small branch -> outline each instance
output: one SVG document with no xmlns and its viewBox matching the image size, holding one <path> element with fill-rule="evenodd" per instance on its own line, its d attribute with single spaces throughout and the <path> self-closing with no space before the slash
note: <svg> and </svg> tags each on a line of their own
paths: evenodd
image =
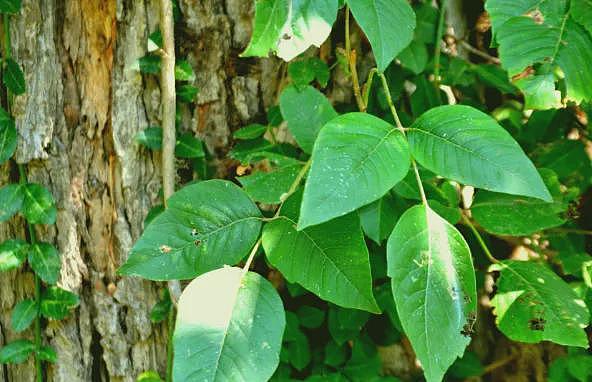
<svg viewBox="0 0 592 382">
<path fill-rule="evenodd" d="M 476 55 L 490 62 L 495 64 L 500 65 L 501 63 L 500 59 L 480 50 L 473 46 L 465 40 L 457 37 L 451 34 L 446 34 L 445 36 L 454 40 L 454 42 L 461 45 L 465 49 L 471 53 Z"/>
<path fill-rule="evenodd" d="M 243 277 L 249 270 L 251 266 L 253 260 L 261 244 L 262 240 L 263 239 L 259 238 L 252 249 L 246 262 L 244 267 L 243 268 Z"/>
<path fill-rule="evenodd" d="M 478 241 L 480 245 L 490 262 L 495 263 L 499 263 L 499 259 L 498 261 L 492 254 L 484 241 L 482 237 L 476 228 L 472 223 L 468 217 L 463 213 L 462 214 L 461 213 L 462 217 L 465 223 L 471 230 Z"/>
<path fill-rule="evenodd" d="M 406 130 L 403 126 L 401 122 L 393 102 L 389 87 L 386 78 L 383 73 L 378 72 L 378 74 L 381 79 L 384 91 L 386 94 L 387 102 L 396 124 L 398 130 L 406 137 Z M 429 207 L 426 196 L 422 181 L 419 172 L 418 167 L 414 159 L 412 157 L 411 161 L 420 193 L 421 199 L 424 206 Z"/>
<path fill-rule="evenodd" d="M 356 51 L 351 49 L 350 34 L 350 11 L 349 6 L 346 5 L 345 12 L 345 50 L 346 58 L 348 62 L 352 79 L 353 89 L 356 102 L 360 111 L 366 111 L 366 106 L 364 103 L 361 92 L 357 70 L 357 56 Z"/>
<path fill-rule="evenodd" d="M 447 0 L 442 0 L 440 6 L 439 19 L 438 23 L 436 40 L 434 56 L 434 84 L 437 91 L 437 96 L 441 101 L 441 96 L 439 91 L 440 85 L 440 61 L 442 40 L 446 11 Z"/>
</svg>

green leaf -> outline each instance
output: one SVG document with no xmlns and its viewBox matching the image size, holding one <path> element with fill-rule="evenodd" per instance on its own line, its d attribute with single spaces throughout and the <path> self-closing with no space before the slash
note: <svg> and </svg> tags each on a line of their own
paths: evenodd
<svg viewBox="0 0 592 382">
<path fill-rule="evenodd" d="M 454 377 L 460 379 L 465 379 L 471 377 L 478 377 L 484 374 L 485 370 L 478 356 L 474 352 L 466 351 L 462 358 L 457 359 L 453 365 L 449 368 L 449 374 Z"/>
<path fill-rule="evenodd" d="M 378 70 L 383 72 L 397 55 L 411 42 L 416 24 L 415 14 L 412 9 L 407 0 L 346 0 L 356 20 L 370 41 L 374 55 L 376 59 Z"/>
<path fill-rule="evenodd" d="M 38 276 L 45 282 L 52 285 L 57 283 L 60 273 L 61 262 L 59 254 L 56 248 L 50 244 L 46 243 L 34 243 L 36 244 L 31 244 L 28 253 L 28 261 L 31 267 Z"/>
<path fill-rule="evenodd" d="M 289 0 L 256 0 L 255 5 L 255 15 L 253 23 L 253 32 L 249 44 L 241 56 L 246 57 L 255 56 L 264 57 L 268 55 L 271 50 L 275 51 L 279 40 L 282 36 L 282 32 L 288 20 L 290 12 L 291 4 Z"/>
<path fill-rule="evenodd" d="M 160 30 L 157 30 L 153 32 L 148 36 L 148 51 L 151 52 L 158 50 L 158 49 L 163 47 L 163 41 L 162 34 Z"/>
<path fill-rule="evenodd" d="M 575 21 L 576 21 L 586 28 L 591 35 L 592 33 L 592 0 L 571 0 L 571 14 Z"/>
<path fill-rule="evenodd" d="M 175 149 L 175 156 L 181 158 L 202 158 L 206 156 L 204 151 L 202 142 L 198 139 L 194 137 L 191 133 L 184 133 L 177 137 Z"/>
<path fill-rule="evenodd" d="M 286 345 L 287 355 L 291 365 L 297 370 L 301 371 L 308 366 L 311 361 L 311 351 L 309 341 L 307 336 L 302 332 L 298 331 L 294 340 L 287 343 Z"/>
<path fill-rule="evenodd" d="M 265 225 L 262 238 L 265 251 L 269 262 L 280 271 L 289 282 L 296 282 L 325 300 L 329 301 L 341 306 L 367 310 L 376 313 L 380 312 L 372 292 L 372 282 L 368 252 L 361 231 L 358 218 L 355 214 L 347 215 L 320 225 L 297 231 L 296 224 L 301 193 L 297 193 L 288 199 L 282 208 L 280 217 Z"/>
<path fill-rule="evenodd" d="M 307 305 L 302 305 L 304 306 L 299 307 L 297 313 L 300 323 L 303 327 L 311 329 L 317 328 L 321 326 L 325 318 L 325 311 L 315 307 Z"/>
<path fill-rule="evenodd" d="M 188 61 L 180 59 L 176 61 L 175 66 L 175 81 L 194 81 L 196 77 L 191 65 Z"/>
<path fill-rule="evenodd" d="M 488 85 L 496 88 L 503 93 L 516 94 L 517 90 L 515 86 L 511 84 L 508 80 L 508 75 L 506 71 L 501 68 L 497 65 L 484 65 L 477 65 L 473 67 L 473 70 L 477 75 L 484 83 Z"/>
<path fill-rule="evenodd" d="M 172 307 L 172 302 L 169 294 L 166 289 L 163 298 L 156 303 L 153 307 L 150 313 L 150 320 L 154 323 L 159 323 L 165 320 L 168 316 L 171 311 Z"/>
<path fill-rule="evenodd" d="M 343 364 L 347 359 L 348 352 L 347 345 L 343 344 L 339 345 L 335 342 L 331 340 L 327 344 L 324 350 L 325 354 L 324 361 L 325 364 L 336 368 Z"/>
<path fill-rule="evenodd" d="M 196 87 L 191 85 L 185 84 L 177 87 L 176 92 L 176 94 L 178 101 L 186 103 L 190 103 L 194 101 L 195 100 L 195 96 L 199 93 L 199 89 Z"/>
<path fill-rule="evenodd" d="M 0 244 L 0 272 L 4 272 L 15 269 L 21 266 L 27 256 L 29 246 L 26 242 L 22 240 L 13 239 L 5 241 Z"/>
<path fill-rule="evenodd" d="M 402 326 L 411 343 L 422 366 L 427 381 L 441 381 L 444 374 L 457 357 L 461 357 L 470 341 L 470 333 L 476 312 L 476 281 L 470 251 L 463 237 L 453 226 L 427 207 L 419 205 L 409 209 L 400 219 L 388 240 L 387 251 L 388 273 L 392 280 L 393 295 Z"/>
<path fill-rule="evenodd" d="M 20 95 L 26 93 L 26 88 L 24 75 L 18 63 L 10 58 L 5 59 L 5 64 L 3 74 L 3 82 L 7 89 L 15 95 Z"/>
<path fill-rule="evenodd" d="M 409 143 L 414 158 L 424 167 L 444 177 L 487 190 L 537 198 L 550 202 L 552 198 L 535 167 L 509 133 L 505 130 L 491 117 L 471 107 L 462 105 L 448 105 L 431 109 L 414 122 L 408 134 Z"/>
<path fill-rule="evenodd" d="M 173 340 L 175 357 L 173 369 L 173 378 L 175 382 L 204 381 L 266 381 L 271 377 L 278 365 L 280 349 L 285 325 L 285 316 L 282 302 L 272 285 L 258 274 L 251 272 L 244 273 L 241 268 L 227 267 L 206 273 L 192 281 L 184 291 L 180 299 L 176 327 Z"/>
<path fill-rule="evenodd" d="M 588 347 L 588 339 L 584 328 L 589 324 L 589 313 L 584 302 L 574 292 L 571 287 L 545 266 L 530 261 L 514 261 L 508 260 L 491 266 L 489 271 L 500 271 L 496 294 L 492 301 L 497 326 L 506 336 L 515 341 L 534 343 L 545 340 L 554 342 L 562 345 Z"/>
<path fill-rule="evenodd" d="M 157 372 L 153 371 L 146 371 L 141 374 L 137 377 L 136 382 L 163 382 L 165 381 L 160 378 L 160 376 Z"/>
<path fill-rule="evenodd" d="M 157 55 L 153 54 L 149 54 L 139 59 L 139 66 L 140 72 L 150 74 L 160 74 L 161 57 Z"/>
<path fill-rule="evenodd" d="M 409 148 L 403 135 L 391 125 L 371 115 L 363 113 L 350 113 L 338 117 L 327 123 L 320 132 L 313 150 L 311 168 L 305 187 L 298 229 L 303 229 L 342 216 L 378 199 L 407 175 L 410 164 Z"/>
<path fill-rule="evenodd" d="M 61 320 L 67 317 L 71 309 L 79 305 L 79 299 L 77 295 L 73 293 L 55 286 L 53 286 L 46 289 L 43 293 L 41 299 L 41 313 L 44 317 L 56 320 Z"/>
<path fill-rule="evenodd" d="M 52 347 L 46 346 L 41 346 L 41 348 L 36 353 L 40 360 L 52 363 L 56 363 L 58 357 L 56 352 Z"/>
<path fill-rule="evenodd" d="M 25 185 L 21 186 L 24 197 L 21 212 L 28 222 L 32 224 L 54 224 L 56 220 L 57 210 L 53 197 L 47 189 L 41 185 L 33 183 L 30 183 Z"/>
<path fill-rule="evenodd" d="M 526 77 L 516 81 L 516 85 L 521 89 L 525 97 L 525 109 L 530 109 L 545 110 L 553 108 L 559 108 L 561 105 L 561 92 L 555 89 L 555 80 L 553 74 L 543 74 L 541 75 L 535 75 Z"/>
<path fill-rule="evenodd" d="M 144 227 L 148 226 L 154 219 L 155 218 L 163 212 L 165 208 L 162 204 L 158 204 L 158 205 L 153 206 L 149 211 L 144 220 Z"/>
<path fill-rule="evenodd" d="M 0 222 L 6 221 L 12 217 L 15 214 L 20 211 L 24 200 L 24 194 L 21 185 L 17 184 L 8 184 L 0 189 Z"/>
<path fill-rule="evenodd" d="M 25 362 L 34 351 L 35 349 L 35 344 L 29 340 L 21 339 L 8 343 L 7 345 L 0 349 L 0 364 L 4 363 L 8 363 L 17 364 Z"/>
<path fill-rule="evenodd" d="M 592 37 L 588 31 L 573 19 L 583 16 L 572 12 L 566 0 L 558 0 L 548 3 L 530 0 L 520 0 L 513 2 L 502 0 L 487 0 L 486 7 L 490 14 L 499 48 L 500 59 L 504 68 L 508 70 L 510 76 L 514 76 L 530 68 L 536 68 L 527 76 L 551 74 L 557 66 L 563 72 L 566 88 L 566 100 L 578 103 L 592 100 L 592 89 L 586 85 L 592 81 L 592 72 L 588 65 L 592 60 Z M 522 82 L 517 85 L 525 85 L 534 86 L 531 82 Z M 545 82 L 545 88 L 550 87 L 550 82 Z M 542 84 L 543 79 L 539 78 L 537 83 Z M 543 65 L 537 69 L 538 64 Z"/>
<path fill-rule="evenodd" d="M 399 198 L 395 198 L 391 193 L 387 193 L 385 196 L 365 206 L 358 210 L 362 227 L 366 235 L 375 242 L 379 244 L 390 235 L 398 219 L 406 209 L 407 205 Z"/>
<path fill-rule="evenodd" d="M 190 279 L 200 274 L 227 264 L 236 264 L 250 251 L 258 237 L 261 226 L 261 214 L 257 207 L 242 190 L 231 182 L 219 180 L 208 180 L 189 185 L 176 192 L 168 201 L 168 208 L 151 222 L 133 248 L 127 261 L 118 271 L 123 275 L 135 275 L 154 280 Z"/>
<path fill-rule="evenodd" d="M 233 137 L 236 139 L 245 140 L 249 140 L 257 138 L 263 135 L 267 131 L 267 126 L 260 124 L 250 124 L 238 130 L 233 133 Z"/>
<path fill-rule="evenodd" d="M 415 41 L 412 41 L 410 45 L 402 51 L 397 57 L 400 61 L 402 66 L 410 70 L 415 74 L 420 74 L 425 70 L 428 60 L 428 53 L 426 45 L 423 43 Z"/>
<path fill-rule="evenodd" d="M 312 45 L 319 47 L 329 37 L 332 26 L 336 19 L 338 8 L 338 0 L 326 0 L 322 1 L 314 0 L 292 0 L 290 18 L 285 30 L 285 34 L 279 39 L 277 47 L 277 55 L 286 61 L 290 61 L 301 53 L 308 49 Z"/>
<path fill-rule="evenodd" d="M 299 89 L 305 87 L 316 79 L 321 86 L 325 87 L 330 79 L 330 73 L 328 65 L 323 61 L 316 57 L 311 57 L 306 59 L 291 62 L 288 67 L 288 73 L 294 84 Z"/>
<path fill-rule="evenodd" d="M 158 127 L 150 127 L 140 131 L 136 134 L 134 138 L 136 142 L 150 149 L 155 150 L 162 150 L 162 128 Z"/>
<path fill-rule="evenodd" d="M 501 235 L 522 236 L 529 235 L 542 230 L 562 225 L 566 221 L 561 215 L 566 209 L 562 202 L 547 203 L 537 199 L 512 195 L 502 194 L 485 191 L 479 191 L 471 207 L 472 216 L 484 229 L 491 233 Z"/>
<path fill-rule="evenodd" d="M 14 308 L 12 312 L 11 319 L 11 325 L 13 330 L 18 333 L 23 331 L 27 329 L 31 324 L 37 315 L 37 305 L 35 301 L 31 299 L 26 299 L 19 302 Z"/>
<path fill-rule="evenodd" d="M 0 0 L 0 12 L 3 13 L 12 14 L 16 14 L 20 12 L 21 8 L 21 0 Z"/>
<path fill-rule="evenodd" d="M 313 146 L 322 127 L 338 115 L 327 98 L 321 93 L 310 85 L 301 89 L 291 86 L 283 90 L 280 99 L 280 106 L 282 115 L 288 123 L 288 128 L 303 151 L 310 154 L 313 150 Z"/>
<path fill-rule="evenodd" d="M 334 306 L 331 306 L 328 314 L 328 328 L 332 338 L 339 345 L 343 345 L 346 341 L 351 340 L 357 337 L 368 320 L 370 316 L 368 312 L 360 310 L 346 309 Z"/>
<path fill-rule="evenodd" d="M 17 133 L 13 119 L 8 119 L 0 121 L 0 165 L 7 161 L 7 160 L 11 158 L 15 151 L 17 146 Z"/>
<path fill-rule="evenodd" d="M 259 171 L 247 176 L 240 177 L 238 180 L 243 187 L 244 191 L 248 193 L 251 198 L 255 201 L 270 204 L 277 204 L 282 200 L 282 196 L 287 193 L 303 167 L 301 164 L 297 164 L 280 167 L 270 172 L 265 172 Z"/>
</svg>

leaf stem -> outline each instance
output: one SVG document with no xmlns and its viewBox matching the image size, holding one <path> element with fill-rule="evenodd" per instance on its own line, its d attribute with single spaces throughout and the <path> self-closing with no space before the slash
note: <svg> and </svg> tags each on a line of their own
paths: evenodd
<svg viewBox="0 0 592 382">
<path fill-rule="evenodd" d="M 442 0 L 440 6 L 439 19 L 438 23 L 436 40 L 434 56 L 434 85 L 436 89 L 438 98 L 441 102 L 441 96 L 439 88 L 440 86 L 440 68 L 441 44 L 441 40 L 443 35 L 445 18 L 447 2 L 447 0 Z"/>
<path fill-rule="evenodd" d="M 167 347 L 167 358 L 166 371 L 165 382 L 172 382 L 173 380 L 173 338 L 175 326 L 175 309 L 172 305 L 168 317 L 168 329 L 169 333 Z"/>
<path fill-rule="evenodd" d="M 348 62 L 352 79 L 353 89 L 356 102 L 360 111 L 365 112 L 366 106 L 363 100 L 361 92 L 357 70 L 357 56 L 356 51 L 351 49 L 350 32 L 350 10 L 348 5 L 346 5 L 345 12 L 345 44 L 346 58 Z"/>
<path fill-rule="evenodd" d="M 500 261 L 495 258 L 492 254 L 479 232 L 466 215 L 466 214 L 462 213 L 462 218 L 466 225 L 470 228 L 480 245 L 488 259 L 493 263 L 499 263 Z"/>
<path fill-rule="evenodd" d="M 253 260 L 262 242 L 261 236 L 255 244 L 252 249 L 243 268 L 243 276 L 248 272 L 251 266 Z"/>
<path fill-rule="evenodd" d="M 388 84 L 386 78 L 383 73 L 378 72 L 378 74 L 381 79 L 383 87 L 387 100 L 389 107 L 395 121 L 397 129 L 406 137 L 406 130 L 403 126 L 401 122 L 396 109 L 394 105 Z M 422 181 L 419 172 L 418 167 L 414 159 L 410 158 L 415 175 L 422 202 L 426 207 L 429 207 L 426 196 Z"/>
</svg>

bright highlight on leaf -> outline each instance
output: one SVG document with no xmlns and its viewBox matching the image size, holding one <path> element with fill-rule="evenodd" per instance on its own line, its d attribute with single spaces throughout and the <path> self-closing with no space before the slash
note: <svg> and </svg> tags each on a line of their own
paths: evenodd
<svg viewBox="0 0 592 382">
<path fill-rule="evenodd" d="M 206 273 L 192 281 L 184 291 L 179 301 L 176 327 L 173 341 L 175 357 L 173 375 L 175 382 L 209 381 L 213 382 L 234 381 L 266 381 L 271 377 L 279 362 L 279 355 L 285 324 L 285 316 L 282 302 L 272 285 L 258 274 L 249 272 L 243 275 L 243 269 L 227 267 Z"/>
<path fill-rule="evenodd" d="M 439 216 L 428 207 L 419 204 L 405 212 L 395 227 L 387 243 L 388 273 L 392 280 L 393 294 L 403 329 L 408 337 L 421 364 L 428 382 L 441 381 L 444 374 L 457 357 L 462 356 L 469 342 L 476 316 L 476 281 L 469 247 L 460 233 L 449 223 Z"/>
</svg>

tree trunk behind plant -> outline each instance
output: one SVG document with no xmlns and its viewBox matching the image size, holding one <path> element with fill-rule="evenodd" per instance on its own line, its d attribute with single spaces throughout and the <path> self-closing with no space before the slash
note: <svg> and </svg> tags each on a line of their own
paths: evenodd
<svg viewBox="0 0 592 382">
<path fill-rule="evenodd" d="M 62 266 L 60 285 L 80 295 L 80 307 L 64 321 L 46 322 L 43 331 L 45 342 L 54 346 L 59 356 L 58 363 L 47 368 L 47 380 L 67 382 L 110 381 L 134 381 L 138 374 L 149 369 L 165 372 L 167 335 L 166 325 L 153 325 L 148 316 L 162 285 L 129 277 L 119 278 L 115 272 L 126 258 L 132 245 L 142 232 L 144 218 L 151 206 L 159 203 L 160 175 L 160 155 L 146 150 L 134 143 L 134 134 L 148 126 L 160 124 L 160 96 L 158 78 L 139 74 L 137 61 L 146 54 L 148 34 L 158 29 L 159 0 L 24 0 L 22 13 L 11 18 L 11 33 L 14 56 L 25 72 L 28 92 L 14 100 L 14 112 L 20 136 L 17 161 L 27 164 L 28 180 L 46 185 L 54 195 L 59 210 L 56 226 L 36 227 L 41 240 L 55 243 L 61 254 Z M 237 0 L 181 0 L 180 5 L 183 14 L 182 23 L 177 23 L 178 55 L 193 64 L 200 90 L 196 107 L 183 109 L 183 127 L 204 139 L 213 158 L 222 158 L 227 151 L 231 130 L 264 114 L 264 106 L 275 101 L 279 64 L 277 60 L 236 60 L 250 37 L 252 2 Z M 31 331 L 18 334 L 11 331 L 10 314 L 15 304 L 33 293 L 32 273 L 25 271 L 0 274 L 0 345 L 20 337 L 32 337 Z M 34 380 L 34 365 L 30 362 L 20 365 L 0 366 L 0 382 Z M 0 224 L 0 240 L 24 236 L 24 221 L 14 218 L 10 223 Z M 14 165 L 4 165 L 0 171 L 0 185 L 16 176 Z M 218 165 L 222 177 L 225 166 Z"/>
</svg>

